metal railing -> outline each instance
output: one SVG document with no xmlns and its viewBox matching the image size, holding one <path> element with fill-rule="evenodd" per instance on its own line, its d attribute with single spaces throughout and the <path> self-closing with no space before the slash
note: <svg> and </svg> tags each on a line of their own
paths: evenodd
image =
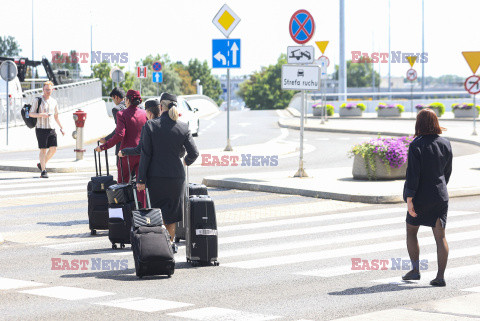
<svg viewBox="0 0 480 321">
<path fill-rule="evenodd" d="M 60 113 L 66 112 L 85 105 L 101 100 L 102 96 L 102 85 L 100 79 L 93 79 L 75 83 L 60 85 L 54 87 L 54 91 L 51 96 L 57 100 Z M 21 98 L 10 97 L 9 112 L 9 126 L 15 126 L 24 125 L 21 115 L 21 109 L 24 104 L 32 104 L 35 97 L 39 97 L 43 94 L 41 87 L 40 89 L 26 90 Z M 6 99 L 0 98 L 0 127 L 6 127 Z"/>
</svg>

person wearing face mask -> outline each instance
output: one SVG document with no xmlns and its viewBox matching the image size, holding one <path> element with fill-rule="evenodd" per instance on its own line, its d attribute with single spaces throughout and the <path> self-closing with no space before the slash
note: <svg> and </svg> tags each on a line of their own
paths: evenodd
<svg viewBox="0 0 480 321">
<path fill-rule="evenodd" d="M 176 100 L 176 96 L 164 93 L 161 100 L 161 113 L 160 117 L 147 121 L 142 136 L 141 156 L 138 174 L 137 189 L 144 190 L 148 185 L 152 207 L 161 209 L 164 222 L 171 238 L 173 251 L 177 251 L 176 245 L 173 241 L 175 236 L 175 223 L 182 220 L 185 185 L 185 170 L 180 155 L 182 148 L 186 148 L 185 165 L 189 166 L 198 158 L 199 153 L 187 124 L 178 120 L 179 116 Z"/>
</svg>

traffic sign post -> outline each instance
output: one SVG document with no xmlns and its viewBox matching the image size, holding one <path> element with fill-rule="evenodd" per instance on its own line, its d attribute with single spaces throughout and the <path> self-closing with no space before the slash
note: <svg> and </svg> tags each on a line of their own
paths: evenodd
<svg viewBox="0 0 480 321">
<path fill-rule="evenodd" d="M 9 95 L 9 81 L 10 81 L 14 80 L 17 76 L 18 71 L 15 63 L 9 60 L 5 60 L 0 66 L 0 77 L 4 80 L 6 81 L 6 115 L 7 113 L 6 122 L 6 144 L 8 147 L 9 137 L 9 100 L 10 102 Z"/>
<path fill-rule="evenodd" d="M 411 103 L 411 112 L 412 118 L 414 114 L 413 109 L 413 91 L 414 83 L 413 83 L 417 78 L 417 71 L 412 68 L 408 70 L 406 74 L 407 79 L 411 82 L 411 99 L 410 97 Z M 414 61 L 415 63 L 414 58 L 413 63 L 410 60 L 410 64 L 413 68 Z M 408 57 L 406 58 L 410 58 L 412 57 Z M 415 58 L 417 57 L 413 57 Z"/>
<path fill-rule="evenodd" d="M 231 103 L 230 68 L 240 68 L 240 39 L 229 39 L 229 36 L 241 20 L 237 14 L 227 5 L 225 3 L 218 12 L 213 19 L 212 22 L 222 33 L 227 39 L 217 40 L 213 38 L 212 45 L 212 68 L 227 68 L 227 145 L 223 151 L 233 151 L 230 141 L 230 107 Z"/>
<path fill-rule="evenodd" d="M 314 47 L 312 46 L 288 46 L 287 49 L 287 63 L 290 64 L 310 64 L 314 62 Z"/>
<path fill-rule="evenodd" d="M 142 79 L 147 78 L 147 67 L 145 66 L 138 66 L 137 69 L 137 78 L 141 79 L 140 80 L 140 89 L 139 91 L 141 96 L 142 90 L 141 92 Z"/>
<path fill-rule="evenodd" d="M 480 93 L 480 76 L 474 75 L 472 75 L 465 80 L 464 86 L 468 93 L 469 92 L 472 96 L 473 94 L 473 105 L 472 109 L 473 115 L 473 131 L 472 135 L 477 135 L 476 126 L 476 94 Z M 477 68 L 475 69 L 478 69 L 478 65 Z"/>
<path fill-rule="evenodd" d="M 318 90 L 320 87 L 320 71 L 318 65 L 305 65 L 305 58 L 302 62 L 298 61 L 301 65 L 282 65 L 282 89 L 302 90 L 302 101 L 300 125 L 300 145 L 299 168 L 293 177 L 309 177 L 304 169 L 303 152 L 303 147 L 304 125 L 306 122 L 305 112 L 306 114 L 306 90 Z M 315 31 L 315 22 L 312 15 L 306 10 L 302 9 L 295 12 L 291 17 L 289 24 L 289 34 L 295 43 L 302 45 L 300 52 L 304 52 L 303 56 L 308 55 L 308 49 L 303 45 L 312 39 Z M 288 53 L 287 57 L 292 56 L 293 50 L 287 49 Z M 298 55 L 294 53 L 291 59 L 295 59 Z M 314 53 L 312 49 L 312 58 Z M 307 60 L 311 63 L 310 59 Z"/>
<path fill-rule="evenodd" d="M 162 83 L 163 81 L 163 73 L 161 72 L 153 72 L 152 75 L 152 81 L 155 83 Z"/>
<path fill-rule="evenodd" d="M 153 70 L 157 72 L 161 71 L 162 67 L 162 64 L 158 61 L 157 61 L 153 63 L 152 68 Z"/>
</svg>

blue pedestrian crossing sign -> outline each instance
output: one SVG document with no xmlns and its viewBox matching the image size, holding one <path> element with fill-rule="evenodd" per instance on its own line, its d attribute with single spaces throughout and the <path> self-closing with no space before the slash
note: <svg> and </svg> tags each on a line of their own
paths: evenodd
<svg viewBox="0 0 480 321">
<path fill-rule="evenodd" d="M 163 81 L 163 73 L 161 72 L 153 72 L 152 75 L 152 79 L 154 83 L 162 83 Z"/>
<path fill-rule="evenodd" d="M 241 54 L 241 43 L 240 39 L 212 39 L 212 68 L 240 68 Z"/>
</svg>

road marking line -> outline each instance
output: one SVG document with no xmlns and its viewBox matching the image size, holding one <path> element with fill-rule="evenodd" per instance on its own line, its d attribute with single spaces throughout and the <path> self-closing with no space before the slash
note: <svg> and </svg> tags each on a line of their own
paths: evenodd
<svg viewBox="0 0 480 321">
<path fill-rule="evenodd" d="M 93 240 L 89 241 L 72 242 L 66 243 L 54 244 L 50 245 L 42 246 L 44 248 L 57 249 L 61 250 L 80 247 L 83 245 L 89 245 L 98 243 L 102 242 L 106 244 L 107 244 L 106 240 L 102 238 L 102 239 Z"/>
<path fill-rule="evenodd" d="M 133 298 L 129 298 L 105 302 L 95 303 L 97 305 L 109 306 L 119 308 L 144 312 L 154 312 L 193 306 L 192 304 L 165 300 L 144 298 L 138 297 Z"/>
<path fill-rule="evenodd" d="M 316 261 L 320 261 L 333 258 L 344 257 L 351 257 L 355 255 L 381 252 L 404 248 L 406 243 L 403 239 L 399 241 L 395 241 L 364 245 L 327 250 L 308 252 L 297 254 L 271 257 L 227 263 L 222 264 L 222 266 L 249 269 L 268 267 Z M 480 234 L 476 231 L 462 233 L 452 234 L 449 235 L 449 241 L 466 240 L 480 238 Z M 433 242 L 431 238 L 425 238 L 425 242 Z"/>
<path fill-rule="evenodd" d="M 480 285 L 479 287 L 475 287 L 464 289 L 462 289 L 462 291 L 475 292 L 479 292 L 480 294 Z"/>
<path fill-rule="evenodd" d="M 281 318 L 278 316 L 274 316 L 252 313 L 229 309 L 213 307 L 205 307 L 207 308 L 202 308 L 185 311 L 181 312 L 171 313 L 167 314 L 167 315 L 198 320 L 218 320 L 241 321 L 254 321 L 271 320 Z"/>
<path fill-rule="evenodd" d="M 33 287 L 42 286 L 46 284 L 29 281 L 20 280 L 7 278 L 0 277 L 0 290 L 7 290 L 20 288 Z"/>
<path fill-rule="evenodd" d="M 26 195 L 31 199 L 32 195 L 42 193 L 42 194 L 49 193 L 69 191 L 78 191 L 83 190 L 87 193 L 86 184 L 89 181 L 84 181 L 85 185 L 81 186 L 64 186 L 48 188 L 48 187 L 43 188 L 42 187 L 40 191 L 39 188 L 27 189 L 16 190 L 2 191 L 0 192 L 0 196 Z"/>
<path fill-rule="evenodd" d="M 331 139 L 329 138 L 317 138 L 314 140 L 321 141 L 328 141 Z"/>
<path fill-rule="evenodd" d="M 422 281 L 403 281 L 400 276 L 395 277 L 372 280 L 372 282 L 378 283 L 393 284 L 411 286 L 423 286 L 429 284 L 430 280 L 436 278 L 437 271 L 431 271 L 420 274 L 422 275 Z M 445 280 L 455 279 L 473 274 L 477 274 L 480 273 L 480 264 L 473 264 L 475 265 L 470 265 L 452 268 L 447 268 L 445 272 Z"/>
<path fill-rule="evenodd" d="M 352 264 L 347 265 L 338 266 L 322 269 L 318 269 L 294 273 L 294 274 L 327 278 L 330 277 L 345 275 L 358 273 L 371 271 L 373 270 L 352 270 Z M 449 259 L 460 258 L 478 255 L 480 255 L 480 246 L 458 249 L 454 251 L 449 254 Z M 421 254 L 420 260 L 428 260 L 428 263 L 435 262 L 437 261 L 437 252 L 432 252 L 425 255 Z M 434 244 L 430 237 L 418 239 L 422 242 L 422 245 L 426 245 L 426 240 L 430 244 Z M 409 260 L 409 258 L 405 257 L 401 260 Z M 388 269 L 391 270 L 391 264 Z M 392 261 L 389 259 L 390 263 Z"/>
<path fill-rule="evenodd" d="M 63 286 L 57 286 L 51 287 L 38 289 L 19 291 L 20 293 L 24 293 L 41 296 L 44 296 L 72 301 L 78 300 L 101 297 L 116 294 L 111 292 L 106 292 L 94 290 L 88 290 L 79 288 Z"/>
<path fill-rule="evenodd" d="M 364 221 L 353 222 L 311 227 L 312 228 L 292 229 L 270 232 L 257 233 L 238 236 L 226 237 L 219 239 L 219 244 L 225 244 L 243 242 L 249 242 L 257 240 L 263 240 L 277 238 L 283 238 L 291 236 L 296 236 L 310 234 L 317 234 L 326 232 L 341 231 L 349 229 L 355 229 L 367 227 L 381 226 L 386 225 L 399 223 L 401 222 L 397 216 L 393 218 L 379 219 L 375 219 Z M 450 217 L 455 216 L 479 214 L 478 212 L 458 211 L 451 211 L 449 214 Z"/>
<path fill-rule="evenodd" d="M 30 183 L 10 185 L 5 187 L 0 187 L 0 195 L 5 190 L 11 191 L 12 190 L 23 188 L 29 188 L 30 190 L 34 188 L 39 189 L 40 187 L 42 191 L 46 187 L 56 187 L 61 188 L 67 185 L 82 185 L 82 189 L 86 191 L 87 187 L 87 183 L 91 180 L 84 179 L 74 180 L 70 180 L 66 181 L 57 181 L 53 182 L 39 181 L 38 179 L 36 183 Z M 21 191 L 25 190 L 27 189 L 23 189 Z"/>
<path fill-rule="evenodd" d="M 22 186 L 26 184 L 36 183 L 49 184 L 56 182 L 76 180 L 81 180 L 88 179 L 88 177 L 76 175 L 62 176 L 56 177 L 52 177 L 48 179 L 43 179 L 38 175 L 38 177 L 34 177 L 26 179 L 19 178 L 15 178 L 0 180 L 1 185 L 0 188 L 13 187 Z M 33 174 L 36 176 L 38 174 Z"/>
<path fill-rule="evenodd" d="M 270 221 L 254 223 L 232 225 L 220 227 L 218 229 L 223 232 L 230 231 L 235 231 L 259 228 L 263 228 L 267 227 L 270 228 L 276 226 L 288 225 L 290 226 L 294 224 L 305 223 L 318 222 L 334 220 L 339 219 L 356 218 L 374 216 L 374 215 L 383 214 L 383 215 L 395 213 L 406 212 L 406 208 L 402 207 L 397 208 L 390 208 L 360 211 L 331 214 L 316 216 Z M 310 204 L 321 206 L 318 202 L 313 202 Z"/>
</svg>

